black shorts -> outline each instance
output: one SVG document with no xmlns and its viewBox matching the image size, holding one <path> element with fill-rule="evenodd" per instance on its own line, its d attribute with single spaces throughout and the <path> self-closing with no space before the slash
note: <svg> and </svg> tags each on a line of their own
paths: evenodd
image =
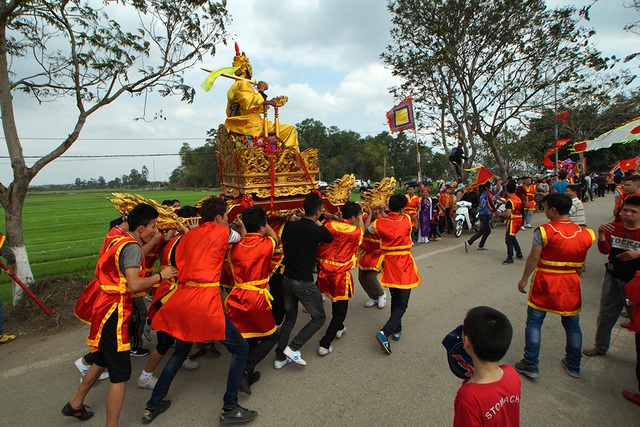
<svg viewBox="0 0 640 427">
<path fill-rule="evenodd" d="M 95 358 L 94 363 L 99 366 L 108 368 L 109 374 L 110 383 L 119 383 L 128 381 L 131 376 L 132 370 L 129 350 L 123 351 L 118 351 L 117 334 L 117 330 L 118 310 L 116 309 L 104 324 L 99 345 L 101 349 L 93 353 Z"/>
</svg>

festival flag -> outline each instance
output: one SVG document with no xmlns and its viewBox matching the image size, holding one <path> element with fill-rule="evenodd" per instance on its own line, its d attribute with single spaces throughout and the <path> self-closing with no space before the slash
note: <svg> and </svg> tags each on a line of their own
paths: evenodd
<svg viewBox="0 0 640 427">
<path fill-rule="evenodd" d="M 548 150 L 543 159 L 542 164 L 548 169 L 553 169 L 555 168 L 555 164 L 556 163 L 551 160 L 551 155 L 557 150 L 564 145 L 571 141 L 571 139 L 560 139 L 562 140 L 557 140 L 557 141 L 554 147 Z"/>
<path fill-rule="evenodd" d="M 620 167 L 620 161 L 617 161 L 612 167 L 612 168 L 609 172 L 609 174 L 611 174 L 615 176 L 623 176 L 623 172 Z"/>
<path fill-rule="evenodd" d="M 559 122 L 564 123 L 566 122 L 568 118 L 569 112 L 568 110 L 565 110 L 561 112 L 554 116 L 554 118 L 558 120 Z"/>
<path fill-rule="evenodd" d="M 391 132 L 391 133 L 400 132 L 409 129 L 415 129 L 415 123 L 411 97 L 408 97 L 398 105 L 393 107 L 390 111 L 387 112 L 387 119 Z"/>
<path fill-rule="evenodd" d="M 465 169 L 465 171 L 472 171 L 477 170 L 476 178 L 474 183 L 469 186 L 472 188 L 474 188 L 486 183 L 487 181 L 491 180 L 494 176 L 494 174 L 486 168 L 481 165 L 476 167 L 468 169 Z"/>
<path fill-rule="evenodd" d="M 208 76 L 202 84 L 201 86 L 207 93 L 211 89 L 216 79 L 223 74 L 227 74 L 232 75 L 240 68 L 238 67 L 225 67 L 220 69 L 211 71 Z"/>
<path fill-rule="evenodd" d="M 636 157 L 637 158 L 624 159 L 619 161 L 619 166 L 621 170 L 622 171 L 626 171 L 630 170 L 635 171 L 635 170 L 637 166 L 637 162 L 638 158 Z"/>
<path fill-rule="evenodd" d="M 591 151 L 610 147 L 611 145 L 619 143 L 626 143 L 640 140 L 640 116 L 623 124 L 622 125 L 607 132 L 595 139 L 581 142 L 574 145 L 573 149 L 577 152 Z"/>
</svg>

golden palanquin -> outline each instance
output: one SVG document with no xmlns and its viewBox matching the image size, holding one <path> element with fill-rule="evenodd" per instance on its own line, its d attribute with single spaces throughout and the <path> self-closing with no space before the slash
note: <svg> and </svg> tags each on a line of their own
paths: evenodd
<svg viewBox="0 0 640 427">
<path fill-rule="evenodd" d="M 295 148 L 274 149 L 265 148 L 262 140 L 251 141 L 248 145 L 245 137 L 230 133 L 224 125 L 220 125 L 217 133 L 218 145 L 217 154 L 223 195 L 230 198 L 234 198 L 249 194 L 255 197 L 268 199 L 293 196 L 304 196 L 316 189 L 315 180 L 319 171 L 318 164 L 318 152 L 316 148 L 310 148 L 301 153 Z"/>
</svg>

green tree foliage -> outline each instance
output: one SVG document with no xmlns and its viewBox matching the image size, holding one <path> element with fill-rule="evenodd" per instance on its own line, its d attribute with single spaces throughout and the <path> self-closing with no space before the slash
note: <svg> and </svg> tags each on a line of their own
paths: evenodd
<svg viewBox="0 0 640 427">
<path fill-rule="evenodd" d="M 455 142 L 462 141 L 470 158 L 465 166 L 474 161 L 477 145 L 485 145 L 494 158 L 498 173 L 505 176 L 507 171 L 496 141 L 508 121 L 518 120 L 552 101 L 549 92 L 555 86 L 574 82 L 590 69 L 603 69 L 607 63 L 588 44 L 590 32 L 578 27 L 577 11 L 571 7 L 547 10 L 544 0 L 389 0 L 388 7 L 392 14 L 391 42 L 381 57 L 406 82 L 394 90 L 397 95 L 411 94 L 420 107 L 420 122 L 433 128 L 448 128 L 441 133 L 440 142 L 447 153 L 451 145 L 445 137 L 452 135 Z"/>
<path fill-rule="evenodd" d="M 183 71 L 190 68 L 206 54 L 214 53 L 216 44 L 227 41 L 225 27 L 228 21 L 226 1 L 198 0 L 124 0 L 106 1 L 64 0 L 13 0 L 0 3 L 0 105 L 1 121 L 13 171 L 13 181 L 9 184 L 0 183 L 0 203 L 5 210 L 8 241 L 16 254 L 20 278 L 28 283 L 33 281 L 23 237 L 22 212 L 29 184 L 40 170 L 67 151 L 77 140 L 86 122 L 92 114 L 115 101 L 124 94 L 142 94 L 156 89 L 163 95 L 180 94 L 183 100 L 191 101 L 196 91 L 183 81 Z M 65 139 L 51 151 L 28 166 L 25 160 L 14 113 L 13 91 L 22 91 L 34 97 L 33 115 L 38 115 L 38 103 L 69 96 L 75 101 L 76 109 L 64 112 L 75 117 L 75 123 Z M 132 17 L 139 22 L 117 21 L 121 17 Z M 21 294 L 15 292 L 14 303 Z"/>
<path fill-rule="evenodd" d="M 219 186 L 220 184 L 218 163 L 216 155 L 216 144 L 212 141 L 208 141 L 203 147 L 191 148 L 188 143 L 184 143 L 179 152 L 181 161 L 181 165 L 171 173 L 169 180 L 172 184 L 182 188 L 204 187 Z"/>
</svg>

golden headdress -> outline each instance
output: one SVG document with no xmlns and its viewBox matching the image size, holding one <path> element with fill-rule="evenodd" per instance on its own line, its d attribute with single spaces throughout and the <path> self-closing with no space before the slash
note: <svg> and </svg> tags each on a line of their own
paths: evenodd
<svg viewBox="0 0 640 427">
<path fill-rule="evenodd" d="M 251 79 L 252 75 L 253 75 L 252 71 L 252 67 L 249 60 L 246 56 L 244 52 L 240 53 L 240 49 L 236 41 L 235 46 L 236 55 L 235 55 L 232 66 L 240 68 L 235 72 L 235 75 L 239 76 L 244 78 Z"/>
</svg>

